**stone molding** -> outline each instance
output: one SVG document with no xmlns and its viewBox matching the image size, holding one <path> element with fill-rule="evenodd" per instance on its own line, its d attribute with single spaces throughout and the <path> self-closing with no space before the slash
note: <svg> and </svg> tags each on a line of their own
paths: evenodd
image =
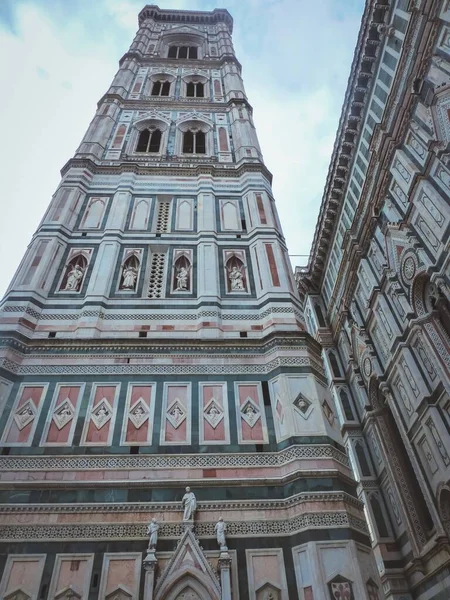
<svg viewBox="0 0 450 600">
<path fill-rule="evenodd" d="M 71 470 L 142 469 L 197 468 L 201 469 L 263 467 L 271 466 L 280 467 L 299 459 L 332 459 L 349 468 L 350 464 L 347 455 L 330 445 L 324 444 L 316 445 L 296 445 L 277 452 L 253 453 L 237 453 L 170 455 L 157 455 L 123 456 L 119 455 L 105 456 L 8 456 L 0 457 L 0 467 L 2 472 L 11 471 L 40 471 Z"/>
<path fill-rule="evenodd" d="M 5 541 L 44 541 L 57 540 L 132 539 L 142 540 L 148 538 L 147 525 L 142 523 L 126 524 L 113 524 L 98 523 L 88 525 L 74 524 L 60 525 L 8 525 L 0 526 L 0 540 Z M 227 538 L 274 536 L 289 536 L 310 529 L 351 528 L 368 535 L 368 530 L 365 520 L 357 518 L 347 512 L 339 511 L 333 512 L 323 512 L 305 513 L 290 519 L 247 521 L 240 522 L 236 521 L 227 522 Z M 158 533 L 160 538 L 171 539 L 179 539 L 184 531 L 183 523 L 179 522 L 162 524 Z M 203 538 L 215 538 L 215 522 L 204 522 L 194 524 L 195 535 Z"/>
<path fill-rule="evenodd" d="M 8 504 L 0 505 L 0 514 L 35 513 L 45 514 L 64 513 L 78 514 L 89 513 L 108 513 L 112 514 L 123 513 L 146 513 L 179 511 L 179 502 L 152 502 L 146 503 L 140 502 L 138 503 L 108 503 L 84 504 L 80 503 L 68 504 Z M 341 502 L 361 510 L 365 504 L 356 498 L 344 492 L 318 492 L 314 493 L 301 493 L 286 499 L 275 500 L 235 501 L 218 501 L 214 502 L 198 501 L 198 509 L 203 511 L 246 510 L 270 510 L 279 509 L 284 510 L 310 502 Z"/>
</svg>

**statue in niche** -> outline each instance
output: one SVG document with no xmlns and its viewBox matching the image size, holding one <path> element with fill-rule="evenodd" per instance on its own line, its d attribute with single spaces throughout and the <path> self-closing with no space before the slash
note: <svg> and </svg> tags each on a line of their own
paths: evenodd
<svg viewBox="0 0 450 600">
<path fill-rule="evenodd" d="M 189 486 L 188 486 L 184 495 L 182 499 L 182 507 L 184 510 L 183 521 L 190 521 L 194 519 L 195 512 L 197 507 L 197 503 L 196 498 L 193 492 L 192 493 Z"/>
<path fill-rule="evenodd" d="M 219 520 L 215 526 L 215 530 L 217 539 L 217 542 L 221 550 L 225 551 L 229 549 L 227 547 L 226 544 L 226 536 L 225 534 L 227 527 L 226 523 L 224 522 L 222 517 L 220 517 Z"/>
<path fill-rule="evenodd" d="M 125 263 L 123 267 L 122 274 L 122 280 L 121 289 L 130 290 L 134 290 L 136 285 L 138 270 L 136 267 L 129 263 Z"/>
<path fill-rule="evenodd" d="M 229 277 L 231 290 L 236 291 L 241 291 L 245 289 L 244 284 L 244 280 L 242 270 L 235 265 L 229 272 Z"/>
<path fill-rule="evenodd" d="M 176 291 L 188 291 L 188 278 L 189 274 L 187 269 L 185 266 L 181 266 L 177 271 L 176 276 L 176 282 L 177 284 Z"/>
<path fill-rule="evenodd" d="M 152 518 L 151 522 L 150 523 L 147 528 L 147 533 L 150 537 L 149 542 L 149 549 L 156 549 L 156 548 L 158 537 L 159 524 L 157 523 L 156 518 Z"/>
<path fill-rule="evenodd" d="M 64 290 L 69 291 L 79 291 L 83 277 L 84 273 L 83 267 L 77 263 L 76 265 L 72 267 L 68 273 L 66 282 Z"/>
</svg>

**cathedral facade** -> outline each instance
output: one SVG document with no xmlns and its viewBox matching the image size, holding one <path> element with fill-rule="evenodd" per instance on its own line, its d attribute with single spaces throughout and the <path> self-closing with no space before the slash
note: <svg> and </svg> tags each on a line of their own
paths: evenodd
<svg viewBox="0 0 450 600">
<path fill-rule="evenodd" d="M 203 12 L 163 10 L 149 5 L 139 13 L 139 29 L 73 158 L 62 169 L 62 180 L 1 304 L 0 538 L 1 600 L 326 600 L 381 600 L 384 596 L 368 528 L 325 369 L 321 344 L 305 331 L 303 312 L 271 190 L 271 175 L 264 164 L 232 41 L 232 18 L 226 10 Z"/>
<path fill-rule="evenodd" d="M 400 0 L 367 1 L 308 266 L 296 268 L 296 279 L 308 332 L 321 344 L 330 388 L 340 420 L 341 431 L 358 483 L 358 498 L 364 502 L 373 547 L 386 598 L 443 600 L 450 598 L 450 351 L 449 225 L 450 221 L 450 7 L 448 2 Z"/>
</svg>

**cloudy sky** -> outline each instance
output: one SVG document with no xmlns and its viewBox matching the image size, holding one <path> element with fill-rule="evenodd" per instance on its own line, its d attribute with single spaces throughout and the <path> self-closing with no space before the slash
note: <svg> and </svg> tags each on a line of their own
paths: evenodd
<svg viewBox="0 0 450 600">
<path fill-rule="evenodd" d="M 128 48 L 137 29 L 137 14 L 144 5 L 142 0 L 0 0 L 0 79 L 3 91 L 0 101 L 3 141 L 0 147 L 1 182 L 2 186 L 0 229 L 0 297 L 4 292 L 59 182 L 59 170 L 73 154 L 93 116 L 97 102 L 109 86 L 118 66 L 118 61 Z M 273 188 L 286 238 L 291 255 L 308 255 L 311 244 L 365 0 L 188 0 L 165 0 L 160 2 L 160 8 L 211 10 L 216 7 L 228 8 L 234 19 L 234 47 L 241 63 L 248 98 L 254 109 L 254 118 L 266 164 L 274 176 Z M 292 264 L 306 264 L 307 257 L 292 257 Z"/>
</svg>

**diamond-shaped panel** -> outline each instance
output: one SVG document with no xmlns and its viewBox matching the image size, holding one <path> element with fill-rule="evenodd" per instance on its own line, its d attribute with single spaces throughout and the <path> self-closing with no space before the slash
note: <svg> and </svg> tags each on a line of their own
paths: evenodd
<svg viewBox="0 0 450 600">
<path fill-rule="evenodd" d="M 176 430 L 182 423 L 186 418 L 186 412 L 180 400 L 177 397 L 171 404 L 168 408 L 166 415 L 167 419 Z"/>
<path fill-rule="evenodd" d="M 248 396 L 241 408 L 241 415 L 244 420 L 252 429 L 260 417 L 260 410 L 256 403 Z"/>
<path fill-rule="evenodd" d="M 129 411 L 129 418 L 137 430 L 147 421 L 150 412 L 148 406 L 145 402 L 141 396 L 132 406 Z"/>
<path fill-rule="evenodd" d="M 280 399 L 277 396 L 276 403 L 276 407 L 275 407 L 277 415 L 278 415 L 279 422 L 282 423 L 284 422 L 284 410 L 283 405 Z"/>
<path fill-rule="evenodd" d="M 63 428 L 68 423 L 73 419 L 75 413 L 75 409 L 71 402 L 69 398 L 66 398 L 55 410 L 52 418 L 55 424 L 59 430 Z"/>
<path fill-rule="evenodd" d="M 204 417 L 207 422 L 215 429 L 217 427 L 224 417 L 223 411 L 221 407 L 218 403 L 215 398 L 211 398 L 205 407 L 204 412 Z"/>
<path fill-rule="evenodd" d="M 17 409 L 14 415 L 14 420 L 19 430 L 21 430 L 34 420 L 37 411 L 33 402 L 30 398 L 22 405 Z"/>
<path fill-rule="evenodd" d="M 97 429 L 101 429 L 112 417 L 112 408 L 106 398 L 103 398 L 94 408 L 91 414 L 91 418 L 95 425 Z"/>
<path fill-rule="evenodd" d="M 308 410 L 312 403 L 302 394 L 300 392 L 294 401 L 295 406 L 301 413 L 306 414 Z"/>
</svg>

